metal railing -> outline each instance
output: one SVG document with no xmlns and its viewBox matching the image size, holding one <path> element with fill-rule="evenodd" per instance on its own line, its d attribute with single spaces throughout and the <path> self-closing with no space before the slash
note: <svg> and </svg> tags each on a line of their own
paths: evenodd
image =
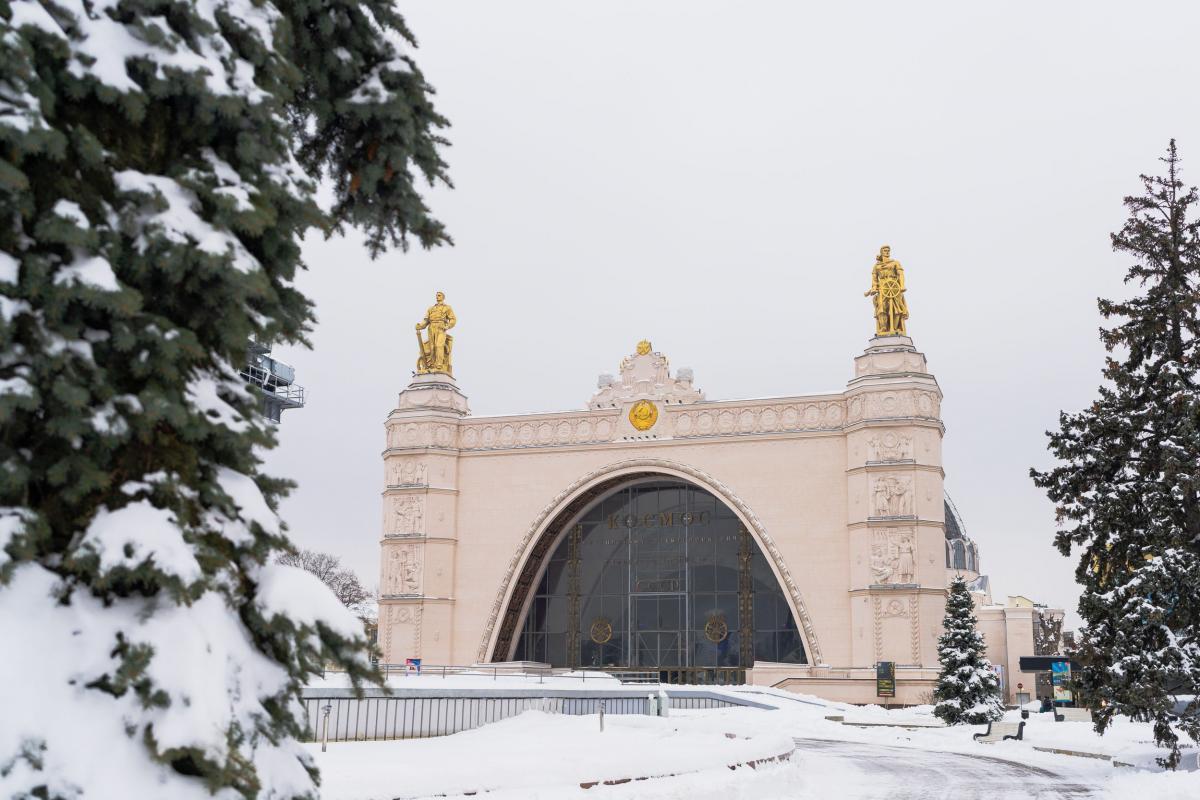
<svg viewBox="0 0 1200 800">
<path fill-rule="evenodd" d="M 548 677 L 577 680 L 581 683 L 603 681 L 615 676 L 622 684 L 648 684 L 657 683 L 677 685 L 744 685 L 746 678 L 746 669 L 719 667 L 676 667 L 660 669 L 632 668 L 571 668 L 511 664 L 451 665 L 438 665 L 422 664 L 419 670 L 405 664 L 379 664 L 378 667 L 387 679 L 398 676 L 418 675 L 439 677 L 466 676 L 498 679 L 502 677 L 519 677 L 542 682 Z"/>
<path fill-rule="evenodd" d="M 436 737 L 471 729 L 529 711 L 574 715 L 598 714 L 603 703 L 606 714 L 652 714 L 651 697 L 665 691 L 672 709 L 712 709 L 734 707 L 773 709 L 771 705 L 744 698 L 720 694 L 707 689 L 664 688 L 651 691 L 625 685 L 609 688 L 559 688 L 534 686 L 518 688 L 410 688 L 366 689 L 357 697 L 352 689 L 305 688 L 302 699 L 306 714 L 306 735 L 310 741 L 319 741 L 325 734 L 331 742 Z"/>
</svg>

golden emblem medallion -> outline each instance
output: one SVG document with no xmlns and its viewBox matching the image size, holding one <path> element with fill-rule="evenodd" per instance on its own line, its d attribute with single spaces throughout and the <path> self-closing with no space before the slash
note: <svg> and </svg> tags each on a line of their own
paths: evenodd
<svg viewBox="0 0 1200 800">
<path fill-rule="evenodd" d="M 704 633 L 706 638 L 713 643 L 719 643 L 727 638 L 729 631 L 724 615 L 720 614 L 716 614 L 709 617 L 704 626 Z"/>
<path fill-rule="evenodd" d="M 597 644 L 605 644 L 611 640 L 613 633 L 612 623 L 607 618 L 599 617 L 590 625 L 589 634 L 592 641 Z"/>
<path fill-rule="evenodd" d="M 653 427 L 657 420 L 659 413 L 655 404 L 647 400 L 640 400 L 631 407 L 628 417 L 630 422 L 637 431 L 645 431 Z"/>
</svg>

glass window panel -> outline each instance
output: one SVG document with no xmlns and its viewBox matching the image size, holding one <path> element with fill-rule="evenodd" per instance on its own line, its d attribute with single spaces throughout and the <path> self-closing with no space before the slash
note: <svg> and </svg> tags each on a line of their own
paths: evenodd
<svg viewBox="0 0 1200 800">
<path fill-rule="evenodd" d="M 662 597 L 659 602 L 658 630 L 675 631 L 682 629 L 682 600 L 678 597 Z"/>
<path fill-rule="evenodd" d="M 754 626 L 756 630 L 771 630 L 776 628 L 776 599 L 772 594 L 755 594 L 753 600 L 753 614 Z"/>
<path fill-rule="evenodd" d="M 568 573 L 567 562 L 562 560 L 552 560 L 548 565 L 539 594 L 551 594 L 566 595 L 568 588 Z"/>
<path fill-rule="evenodd" d="M 546 615 L 545 630 L 549 633 L 565 633 L 567 629 L 567 621 L 568 599 L 564 597 L 551 597 L 546 599 Z"/>
<path fill-rule="evenodd" d="M 547 633 L 545 636 L 545 648 L 546 655 L 544 661 L 548 661 L 549 663 L 562 665 L 567 663 L 566 644 L 566 633 Z"/>
<path fill-rule="evenodd" d="M 733 565 L 724 564 L 717 567 L 715 571 L 715 582 L 717 591 L 738 591 L 738 571 L 735 560 Z"/>
<path fill-rule="evenodd" d="M 773 662 L 778 660 L 776 653 L 776 644 L 775 633 L 768 631 L 756 631 L 754 635 L 754 654 L 756 660 L 769 661 Z"/>
</svg>

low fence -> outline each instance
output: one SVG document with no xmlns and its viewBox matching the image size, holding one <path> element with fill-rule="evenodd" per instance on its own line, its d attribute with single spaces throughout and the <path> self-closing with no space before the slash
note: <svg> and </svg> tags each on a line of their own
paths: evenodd
<svg viewBox="0 0 1200 800">
<path fill-rule="evenodd" d="M 326 706 L 328 706 L 328 741 L 358 741 L 433 737 L 457 733 L 533 710 L 572 715 L 598 714 L 602 703 L 606 714 L 651 714 L 650 692 L 625 689 L 594 690 L 546 689 L 364 689 L 361 697 L 355 697 L 353 689 L 305 688 L 302 694 L 307 719 L 306 731 L 309 741 L 321 740 Z M 672 709 L 708 709 L 740 706 L 773 709 L 770 705 L 702 690 L 665 689 Z"/>
</svg>

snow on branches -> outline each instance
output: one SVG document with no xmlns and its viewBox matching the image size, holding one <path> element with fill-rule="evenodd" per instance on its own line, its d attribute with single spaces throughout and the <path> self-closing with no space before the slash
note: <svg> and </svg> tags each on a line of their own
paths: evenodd
<svg viewBox="0 0 1200 800">
<path fill-rule="evenodd" d="M 416 237 L 425 247 L 448 241 L 414 185 L 417 176 L 446 183 L 439 131 L 447 124 L 433 109 L 430 88 L 409 55 L 415 40 L 391 5 L 379 0 L 11 0 L 0 5 L 0 434 L 0 639 L 13 645 L 0 662 L 0 679 L 15 697 L 0 728 L 0 794 L 47 797 L 302 797 L 316 794 L 314 770 L 295 742 L 302 732 L 298 688 L 328 661 L 346 668 L 356 685 L 372 677 L 363 628 L 315 577 L 273 562 L 291 547 L 273 509 L 288 484 L 260 473 L 260 454 L 276 437 L 238 372 L 249 341 L 302 342 L 313 321 L 310 302 L 293 287 L 305 231 L 362 228 L 373 253 Z M 316 181 L 326 175 L 334 193 L 330 209 L 315 202 Z"/>
<path fill-rule="evenodd" d="M 1125 282 L 1136 289 L 1128 300 L 1099 300 L 1100 314 L 1115 324 L 1100 333 L 1108 352 L 1096 401 L 1078 413 L 1061 413 L 1059 430 L 1049 434 L 1049 448 L 1061 464 L 1046 472 L 1030 471 L 1034 481 L 1055 502 L 1060 526 L 1055 543 L 1065 556 L 1079 548 L 1076 578 L 1083 587 L 1079 610 L 1084 622 L 1076 655 L 1083 667 L 1075 676 L 1077 697 L 1095 709 L 1097 731 L 1104 732 L 1117 715 L 1153 723 L 1157 743 L 1169 751 L 1163 762 L 1171 767 L 1178 763 L 1180 734 L 1200 741 L 1200 574 L 1200 217 L 1200 195 L 1182 182 L 1178 152 L 1173 140 L 1164 159 L 1165 176 L 1142 176 L 1142 193 L 1124 199 L 1129 216 L 1121 230 L 1111 236 L 1114 249 L 1133 258 Z"/>
<path fill-rule="evenodd" d="M 948 724 L 981 724 L 1001 718 L 1003 712 L 997 676 L 985 655 L 984 636 L 977 631 L 973 600 L 963 578 L 956 575 L 949 588 L 943 625 L 944 631 L 938 641 L 938 651 L 941 668 L 934 694 L 934 714 Z"/>
</svg>

